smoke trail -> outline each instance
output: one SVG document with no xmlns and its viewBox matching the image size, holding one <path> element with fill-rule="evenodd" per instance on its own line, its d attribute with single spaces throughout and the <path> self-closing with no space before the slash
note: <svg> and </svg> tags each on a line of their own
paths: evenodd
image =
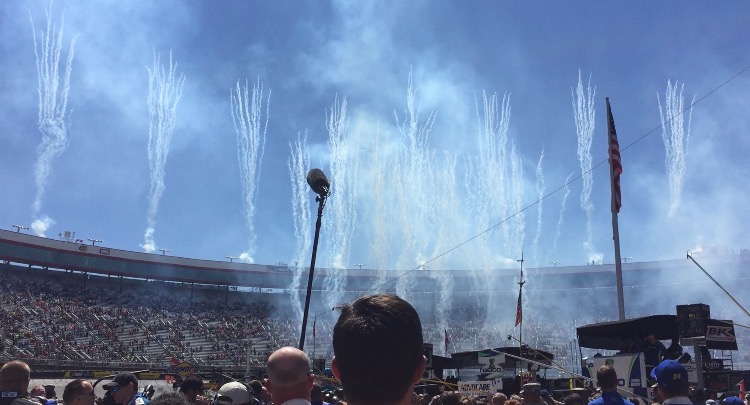
<svg viewBox="0 0 750 405">
<path fill-rule="evenodd" d="M 461 205 L 458 199 L 458 188 L 456 182 L 456 157 L 444 151 L 444 162 L 439 166 L 443 169 L 434 176 L 436 195 L 441 196 L 435 200 L 434 211 L 432 215 L 434 219 L 434 228 L 435 242 L 430 257 L 436 257 L 457 244 L 463 233 L 460 225 L 445 213 L 458 212 Z M 439 288 L 438 294 L 435 304 L 435 314 L 438 331 L 448 329 L 453 299 L 453 279 L 450 272 L 442 271 L 430 271 L 428 276 L 437 281 Z M 430 263 L 435 268 L 441 268 L 442 260 L 438 259 Z"/>
<path fill-rule="evenodd" d="M 429 150 L 428 139 L 436 116 L 435 112 L 430 113 L 425 123 L 420 126 L 419 117 L 419 110 L 415 102 L 416 91 L 414 87 L 411 72 L 408 79 L 407 96 L 407 102 L 404 121 L 400 122 L 398 114 L 394 111 L 396 121 L 402 141 L 407 143 L 399 148 L 398 161 L 394 166 L 393 174 L 396 203 L 398 207 L 398 217 L 401 225 L 402 239 L 402 250 L 396 265 L 398 269 L 410 269 L 424 264 L 427 255 L 426 248 L 426 243 L 419 244 L 419 240 L 425 240 L 423 236 L 431 234 L 426 227 L 429 216 L 429 208 L 418 198 L 413 196 L 427 196 L 434 195 L 433 189 L 424 179 L 434 179 L 432 161 L 433 155 Z M 412 278 L 402 277 L 397 280 L 396 292 L 407 300 L 414 282 Z"/>
<path fill-rule="evenodd" d="M 373 164 L 372 174 L 374 181 L 373 194 L 379 197 L 374 200 L 373 224 L 372 228 L 373 232 L 372 238 L 373 242 L 372 252 L 376 260 L 376 268 L 378 272 L 374 286 L 382 285 L 387 279 L 388 255 L 388 244 L 389 240 L 388 235 L 388 231 L 392 225 L 388 222 L 390 208 L 386 202 L 386 183 L 388 176 L 389 160 L 381 142 L 381 133 L 379 125 L 374 139 Z"/>
<path fill-rule="evenodd" d="M 591 148 L 595 126 L 595 111 L 594 100 L 596 89 L 591 87 L 590 78 L 585 94 L 580 69 L 579 71 L 578 84 L 575 93 L 572 89 L 574 116 L 578 138 L 578 155 L 581 167 L 583 186 L 580 201 L 581 208 L 585 210 L 587 217 L 587 238 L 584 245 L 590 255 L 594 249 L 592 241 L 592 219 L 594 207 L 590 200 L 593 184 L 593 174 L 591 171 L 592 163 Z"/>
<path fill-rule="evenodd" d="M 666 152 L 665 163 L 670 189 L 671 202 L 668 214 L 671 218 L 680 206 L 685 172 L 688 145 L 692 116 L 692 103 L 689 111 L 687 133 L 685 133 L 683 112 L 684 106 L 683 90 L 685 85 L 680 86 L 679 95 L 677 91 L 678 81 L 673 86 L 669 80 L 666 89 L 664 111 L 662 107 L 658 92 L 657 98 L 662 126 L 662 137 Z"/>
<path fill-rule="evenodd" d="M 536 169 L 536 189 L 539 201 L 537 206 L 538 210 L 537 227 L 536 234 L 532 243 L 532 249 L 534 256 L 534 263 L 539 267 L 538 254 L 539 241 L 542 231 L 542 218 L 543 208 L 542 206 L 545 189 L 545 182 L 542 168 L 542 164 L 544 156 L 544 149 L 542 149 L 541 155 L 540 155 Z"/>
<path fill-rule="evenodd" d="M 288 165 L 291 180 L 292 194 L 292 210 L 294 221 L 295 235 L 297 242 L 292 262 L 294 263 L 293 272 L 293 279 L 289 287 L 291 305 L 297 320 L 296 324 L 301 326 L 303 315 L 303 309 L 299 294 L 302 287 L 302 275 L 305 268 L 304 264 L 311 247 L 311 208 L 309 192 L 307 191 L 306 172 L 310 166 L 310 158 L 307 146 L 307 132 L 303 137 L 299 135 L 295 144 L 290 144 L 291 153 Z"/>
<path fill-rule="evenodd" d="M 346 268 L 349 262 L 357 215 L 354 204 L 356 200 L 356 187 L 358 168 L 358 161 L 355 149 L 347 138 L 347 102 L 345 97 L 340 103 L 337 96 L 327 115 L 326 124 L 329 136 L 329 146 L 331 159 L 330 166 L 330 180 L 334 191 L 328 200 L 330 216 L 327 235 L 329 256 L 330 270 L 325 279 L 323 285 L 327 292 L 324 296 L 324 301 L 328 308 L 340 304 L 346 282 Z"/>
<path fill-rule="evenodd" d="M 511 208 L 513 213 L 517 213 L 512 220 L 512 235 L 510 252 L 522 252 L 524 244 L 525 234 L 525 213 L 521 212 L 523 207 L 523 168 L 521 158 L 517 153 L 515 144 L 513 143 L 511 149 L 510 157 L 511 169 L 511 185 L 510 183 Z"/>
<path fill-rule="evenodd" d="M 251 97 L 247 79 L 242 87 L 239 80 L 234 90 L 230 92 L 231 113 L 237 137 L 238 147 L 238 155 L 246 223 L 248 230 L 248 250 L 240 255 L 241 260 L 252 263 L 257 237 L 255 233 L 253 221 L 258 187 L 260 180 L 260 165 L 264 154 L 265 138 L 268 121 L 271 91 L 269 91 L 266 103 L 266 111 L 265 122 L 263 122 L 261 111 L 263 100 L 263 86 L 259 80 L 254 84 Z"/>
<path fill-rule="evenodd" d="M 36 31 L 33 19 L 30 14 L 38 79 L 38 92 L 39 102 L 38 127 L 42 134 L 42 142 L 37 148 L 37 160 L 34 167 L 37 190 L 32 206 L 33 230 L 39 236 L 44 236 L 45 232 L 55 221 L 45 215 L 38 219 L 41 208 L 43 196 L 50 172 L 52 161 L 63 153 L 68 144 L 66 122 L 67 104 L 76 38 L 72 38 L 62 76 L 60 76 L 60 60 L 63 36 L 64 12 L 61 17 L 60 29 L 55 37 L 56 25 L 52 20 L 52 2 L 50 1 L 46 10 L 47 25 L 45 30 L 41 32 L 41 44 L 37 40 Z"/>
<path fill-rule="evenodd" d="M 141 247 L 147 252 L 153 252 L 156 248 L 154 239 L 155 225 L 155 218 L 158 208 L 158 204 L 164 189 L 165 166 L 172 135 L 176 120 L 176 107 L 181 97 L 184 75 L 175 78 L 175 66 L 172 61 L 172 56 L 170 51 L 169 66 L 168 71 L 160 62 L 160 55 L 154 51 L 154 60 L 153 69 L 148 69 L 149 75 L 149 93 L 148 97 L 149 117 L 149 138 L 148 153 L 150 172 L 150 179 L 149 204 L 147 216 L 147 228 L 144 236 L 145 242 Z"/>
<path fill-rule="evenodd" d="M 555 237 L 552 250 L 553 255 L 556 254 L 558 241 L 561 235 L 561 229 L 565 212 L 567 199 L 571 191 L 569 186 L 570 180 L 574 173 L 570 173 L 567 177 L 565 181 L 565 193 L 562 199 L 561 207 L 557 224 Z"/>
</svg>

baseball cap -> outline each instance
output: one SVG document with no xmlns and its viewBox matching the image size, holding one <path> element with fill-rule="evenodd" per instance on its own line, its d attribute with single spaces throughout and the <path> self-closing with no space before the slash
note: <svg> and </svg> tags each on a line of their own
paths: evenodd
<svg viewBox="0 0 750 405">
<path fill-rule="evenodd" d="M 522 391 L 521 389 L 520 394 L 525 394 L 523 393 L 532 394 L 541 394 L 541 385 L 538 383 L 527 383 L 522 386 Z"/>
<path fill-rule="evenodd" d="M 113 380 L 103 385 L 104 390 L 110 390 L 116 387 L 123 387 L 127 385 L 132 382 L 135 389 L 137 390 L 138 386 L 138 381 L 136 377 L 131 373 L 127 372 L 123 372 L 116 375 Z"/>
<path fill-rule="evenodd" d="M 688 380 L 688 375 L 686 370 L 680 363 L 675 360 L 664 360 L 652 370 L 650 374 L 655 380 L 657 385 L 673 390 L 678 389 L 687 389 L 689 385 Z"/>
<path fill-rule="evenodd" d="M 252 402 L 253 396 L 245 385 L 239 382 L 230 382 L 225 384 L 217 391 L 216 404 L 233 405 L 240 405 Z"/>
<path fill-rule="evenodd" d="M 744 405 L 744 401 L 738 397 L 736 396 L 731 396 L 723 399 L 720 402 L 721 405 Z"/>
</svg>

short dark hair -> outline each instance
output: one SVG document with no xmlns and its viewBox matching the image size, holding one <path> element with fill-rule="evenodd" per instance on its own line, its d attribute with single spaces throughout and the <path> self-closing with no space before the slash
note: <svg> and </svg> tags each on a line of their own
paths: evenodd
<svg viewBox="0 0 750 405">
<path fill-rule="evenodd" d="M 571 393 L 570 395 L 566 396 L 563 400 L 564 405 L 585 405 L 586 403 L 583 398 L 579 394 L 575 393 Z"/>
<path fill-rule="evenodd" d="M 154 399 L 149 402 L 149 405 L 189 405 L 187 398 L 183 395 L 179 393 L 173 392 L 168 392 L 161 395 Z"/>
<path fill-rule="evenodd" d="M 67 404 L 71 404 L 75 397 L 84 393 L 84 383 L 89 381 L 81 379 L 77 379 L 70 382 L 65 386 L 63 394 L 63 402 Z M 92 388 L 93 391 L 93 385 Z"/>
<path fill-rule="evenodd" d="M 199 376 L 191 375 L 184 379 L 180 386 L 180 392 L 186 393 L 188 389 L 193 389 L 201 391 L 203 387 L 203 381 Z"/>
<path fill-rule="evenodd" d="M 618 378 L 615 370 L 612 366 L 606 365 L 602 365 L 597 371 L 597 383 L 599 387 L 603 390 L 612 390 L 617 388 L 618 384 Z"/>
<path fill-rule="evenodd" d="M 421 322 L 415 309 L 408 302 L 393 294 L 376 294 L 362 297 L 352 303 L 341 307 L 341 314 L 333 330 L 333 348 L 340 379 L 348 400 L 359 405 L 371 405 L 397 401 L 406 395 L 406 391 L 412 384 L 412 378 L 423 360 L 423 339 Z M 372 382 L 379 381 L 378 385 Z"/>
</svg>

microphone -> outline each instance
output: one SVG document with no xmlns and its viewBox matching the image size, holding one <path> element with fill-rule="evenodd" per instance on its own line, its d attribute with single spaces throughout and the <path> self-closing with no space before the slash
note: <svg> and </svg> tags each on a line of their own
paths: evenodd
<svg viewBox="0 0 750 405">
<path fill-rule="evenodd" d="M 321 196 L 328 196 L 330 188 L 330 184 L 325 174 L 318 168 L 314 168 L 309 171 L 307 175 L 307 182 L 313 191 L 317 194 Z"/>
</svg>

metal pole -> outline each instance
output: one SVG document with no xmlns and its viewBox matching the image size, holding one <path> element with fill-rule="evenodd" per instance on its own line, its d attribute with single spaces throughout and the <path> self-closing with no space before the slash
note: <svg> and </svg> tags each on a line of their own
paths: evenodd
<svg viewBox="0 0 750 405">
<path fill-rule="evenodd" d="M 309 271 L 308 282 L 306 293 L 305 305 L 303 315 L 303 319 L 299 344 L 299 349 L 303 351 L 304 349 L 305 338 L 309 309 L 314 272 L 320 230 L 322 222 L 322 215 L 327 197 L 327 195 L 319 195 L 316 199 L 319 203 L 317 219 L 311 258 L 311 262 Z"/>
</svg>

